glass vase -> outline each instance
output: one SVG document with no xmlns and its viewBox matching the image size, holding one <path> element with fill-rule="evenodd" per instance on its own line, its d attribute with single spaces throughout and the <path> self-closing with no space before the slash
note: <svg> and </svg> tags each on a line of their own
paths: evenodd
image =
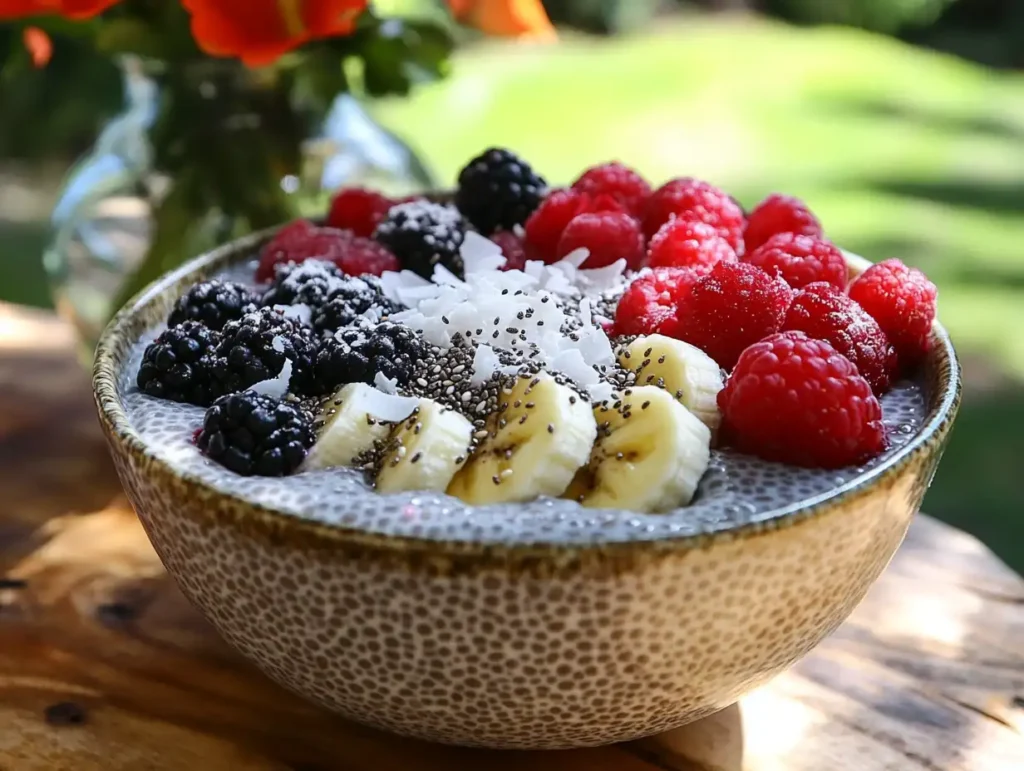
<svg viewBox="0 0 1024 771">
<path fill-rule="evenodd" d="M 294 84 L 276 73 L 248 69 L 230 60 L 203 60 L 172 69 L 130 57 L 122 62 L 124 107 L 101 131 L 92 149 L 70 170 L 51 217 L 51 237 L 43 258 L 57 312 L 75 327 L 87 362 L 106 323 L 125 301 L 161 274 L 222 242 L 293 218 L 325 213 L 331 191 L 346 185 L 366 185 L 398 196 L 433 188 L 430 172 L 403 141 L 374 122 L 354 97 L 341 93 L 323 112 L 293 103 Z"/>
</svg>

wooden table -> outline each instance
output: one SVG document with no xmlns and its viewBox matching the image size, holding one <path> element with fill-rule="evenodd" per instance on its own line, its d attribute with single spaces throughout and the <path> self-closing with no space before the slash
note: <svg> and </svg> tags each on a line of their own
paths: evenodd
<svg viewBox="0 0 1024 771">
<path fill-rule="evenodd" d="M 226 647 L 169 581 L 123 496 L 96 424 L 86 375 L 74 358 L 72 331 L 49 316 L 0 305 L 0 771 L 485 771 L 606 769 L 610 771 L 1024 771 L 1024 583 L 974 539 L 924 516 L 918 518 L 900 552 L 868 598 L 841 629 L 789 672 L 719 715 L 667 734 L 627 745 L 558 753 L 505 753 L 445 747 L 390 736 L 336 718 L 278 689 Z"/>
</svg>

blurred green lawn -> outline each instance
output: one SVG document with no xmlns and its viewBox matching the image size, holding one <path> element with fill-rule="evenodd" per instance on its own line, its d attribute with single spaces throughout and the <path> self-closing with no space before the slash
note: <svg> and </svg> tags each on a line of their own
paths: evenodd
<svg viewBox="0 0 1024 771">
<path fill-rule="evenodd" d="M 665 25 L 653 35 L 605 41 L 570 39 L 551 49 L 492 44 L 460 53 L 450 80 L 420 89 L 411 99 L 377 104 L 375 114 L 419 149 L 442 181 L 449 184 L 468 157 L 492 143 L 516 148 L 553 182 L 569 182 L 584 166 L 613 157 L 635 166 L 655 182 L 679 174 L 699 175 L 726 187 L 749 206 L 774 189 L 798 195 L 812 204 L 833 240 L 874 260 L 896 255 L 925 269 L 941 288 L 940 313 L 968 362 L 969 393 L 951 446 L 925 509 L 981 536 L 1010 562 L 1024 572 L 1024 491 L 1015 475 L 1024 456 L 1024 393 L 1014 383 L 1024 374 L 1024 164 L 1024 76 L 997 74 L 952 58 L 907 47 L 890 39 L 846 29 L 796 29 L 765 22 L 696 20 Z M 0 230 L 1 297 L 39 300 L 38 240 Z"/>
</svg>

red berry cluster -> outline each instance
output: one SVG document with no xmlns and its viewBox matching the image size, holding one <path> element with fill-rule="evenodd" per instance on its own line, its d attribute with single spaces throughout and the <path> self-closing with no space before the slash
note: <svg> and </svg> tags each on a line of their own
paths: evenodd
<svg viewBox="0 0 1024 771">
<path fill-rule="evenodd" d="M 645 256 L 625 247 L 622 224 L 611 225 L 610 214 L 590 214 L 591 222 L 571 242 L 571 248 L 585 247 L 600 255 L 598 265 L 625 256 L 630 268 L 644 267 L 629 285 L 617 305 L 613 334 L 629 336 L 657 333 L 683 340 L 702 349 L 731 374 L 718 400 L 724 416 L 724 436 L 734 447 L 767 459 L 811 466 L 836 467 L 859 463 L 883 451 L 887 444 L 878 398 L 889 389 L 894 378 L 918 364 L 928 350 L 936 307 L 936 287 L 919 271 L 893 259 L 872 266 L 851 284 L 844 253 L 825 238 L 820 221 L 800 199 L 779 195 L 769 196 L 746 217 L 735 200 L 708 183 L 688 178 L 672 180 L 638 204 L 642 179 L 628 188 L 622 168 L 616 165 L 607 188 L 601 187 L 602 166 L 582 176 L 588 195 L 613 195 L 622 208 L 615 217 L 634 217 L 647 242 Z M 544 204 L 533 217 L 544 220 Z M 608 246 L 600 240 L 615 232 Z"/>
</svg>

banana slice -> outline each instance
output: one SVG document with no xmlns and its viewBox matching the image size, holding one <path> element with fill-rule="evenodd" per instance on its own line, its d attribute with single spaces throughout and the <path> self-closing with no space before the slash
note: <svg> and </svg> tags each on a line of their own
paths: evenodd
<svg viewBox="0 0 1024 771">
<path fill-rule="evenodd" d="M 636 373 L 636 386 L 662 385 L 714 433 L 721 423 L 721 415 L 717 403 L 717 395 L 724 387 L 724 380 L 721 369 L 715 361 L 702 350 L 685 342 L 661 335 L 652 335 L 637 338 L 619 354 L 619 365 Z"/>
<path fill-rule="evenodd" d="M 472 423 L 459 413 L 445 407 L 431 399 L 423 398 L 409 417 L 393 427 L 387 440 L 386 447 L 376 479 L 377 491 L 384 493 L 406 491 L 444 491 L 456 473 L 469 457 L 473 431 Z"/>
<path fill-rule="evenodd" d="M 709 463 L 710 449 L 710 429 L 665 390 L 653 385 L 631 388 L 629 395 L 619 394 L 616 401 L 597 406 L 594 411 L 600 429 L 586 472 L 574 481 L 573 491 L 584 506 L 594 508 L 618 508 L 642 512 L 660 513 L 689 504 Z"/>
<path fill-rule="evenodd" d="M 521 376 L 502 393 L 500 410 L 489 417 L 487 437 L 482 440 L 469 462 L 454 478 L 447 492 L 471 504 L 530 501 L 540 496 L 559 496 L 565 491 L 577 471 L 588 461 L 597 433 L 596 424 L 590 403 L 567 386 L 557 383 L 552 376 L 543 373 L 535 376 Z"/>
<path fill-rule="evenodd" d="M 303 464 L 303 471 L 352 465 L 359 456 L 373 448 L 375 443 L 387 437 L 394 421 L 401 420 L 410 414 L 416 406 L 417 399 L 385 394 L 364 383 L 352 383 L 341 388 L 331 397 L 324 401 L 318 421 L 322 423 L 317 440 Z"/>
</svg>

